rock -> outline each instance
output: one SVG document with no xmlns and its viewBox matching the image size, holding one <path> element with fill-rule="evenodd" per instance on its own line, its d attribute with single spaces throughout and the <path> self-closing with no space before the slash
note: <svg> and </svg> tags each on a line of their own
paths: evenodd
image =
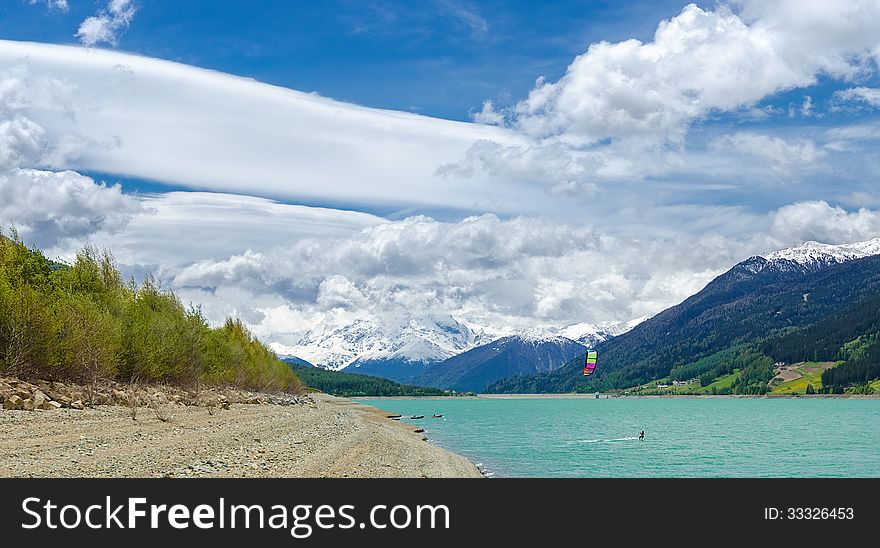
<svg viewBox="0 0 880 548">
<path fill-rule="evenodd" d="M 218 396 L 218 403 L 221 408 L 221 409 L 228 410 L 230 409 L 230 403 L 228 399 L 225 395 L 222 395 Z"/>
<path fill-rule="evenodd" d="M 49 400 L 48 396 L 40 390 L 37 390 L 33 396 L 33 404 L 36 409 L 46 409 L 44 407 Z"/>
<path fill-rule="evenodd" d="M 79 410 L 83 410 L 84 408 L 83 402 L 79 399 L 78 399 L 70 403 L 70 408 Z"/>
<path fill-rule="evenodd" d="M 3 408 L 9 410 L 18 410 L 22 409 L 23 401 L 21 397 L 16 394 L 14 394 L 5 399 L 3 404 Z"/>
<path fill-rule="evenodd" d="M 34 401 L 30 398 L 26 398 L 28 399 L 23 400 L 21 409 L 27 411 L 33 411 L 35 408 Z"/>
<path fill-rule="evenodd" d="M 52 410 L 61 408 L 62 406 L 61 404 L 55 401 L 47 401 L 45 405 L 44 410 Z"/>
</svg>

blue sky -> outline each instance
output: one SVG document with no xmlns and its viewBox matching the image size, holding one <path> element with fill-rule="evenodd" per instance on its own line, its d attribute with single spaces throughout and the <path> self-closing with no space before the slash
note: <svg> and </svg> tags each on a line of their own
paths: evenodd
<svg viewBox="0 0 880 548">
<path fill-rule="evenodd" d="M 497 334 L 535 325 L 551 328 L 582 322 L 623 321 L 657 312 L 686 298 L 740 259 L 810 240 L 836 244 L 880 237 L 880 4 L 875 0 L 836 2 L 805 0 L 703 2 L 639 1 L 619 2 L 426 0 L 422 2 L 163 0 L 6 0 L 0 7 L 0 223 L 16 225 L 27 241 L 67 259 L 84 243 L 111 247 L 127 273 L 150 274 L 202 306 L 212 321 L 236 314 L 269 342 L 293 348 L 308 329 L 346 325 L 358 319 L 448 315 Z"/>
<path fill-rule="evenodd" d="M 632 37 L 649 41 L 659 20 L 676 15 L 683 5 L 681 1 L 591 2 L 565 2 L 428 0 L 421 2 L 401 1 L 311 0 L 189 0 L 182 2 L 137 0 L 138 12 L 129 29 L 119 37 L 118 49 L 251 77 L 263 81 L 369 106 L 411 111 L 463 121 L 488 98 L 501 103 L 515 102 L 525 96 L 539 75 L 555 81 L 575 55 L 583 52 L 589 43 L 603 40 L 616 41 Z M 97 11 L 105 2 L 86 0 L 71 0 L 68 11 L 48 10 L 42 4 L 31 5 L 28 0 L 9 0 L 0 5 L 0 37 L 65 44 L 78 43 L 74 35 L 81 20 Z"/>
</svg>

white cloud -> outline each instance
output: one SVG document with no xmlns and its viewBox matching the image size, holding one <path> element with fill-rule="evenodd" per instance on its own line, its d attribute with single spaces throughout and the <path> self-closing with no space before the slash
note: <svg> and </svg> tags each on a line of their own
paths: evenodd
<svg viewBox="0 0 880 548">
<path fill-rule="evenodd" d="M 563 144 L 576 161 L 589 153 L 586 176 L 599 184 L 624 177 L 647 178 L 680 173 L 689 163 L 690 134 L 693 127 L 725 113 L 748 113 L 764 117 L 771 111 L 757 103 L 782 91 L 811 86 L 822 76 L 845 81 L 876 72 L 876 62 L 870 60 L 880 49 L 876 28 L 880 22 L 880 3 L 870 0 L 841 3 L 791 0 L 768 2 L 748 0 L 734 3 L 734 8 L 721 4 L 712 10 L 689 4 L 680 14 L 659 24 L 651 42 L 632 40 L 594 43 L 568 66 L 565 76 L 552 83 L 540 77 L 526 99 L 505 110 L 487 103 L 474 120 L 496 123 L 504 118 L 510 127 L 556 147 Z M 791 106 L 792 115 L 815 116 L 812 97 L 806 94 L 802 104 Z M 771 164 L 775 171 L 782 166 Z"/>
<path fill-rule="evenodd" d="M 118 34 L 129 27 L 137 10 L 133 0 L 109 0 L 107 6 L 96 14 L 83 20 L 76 35 L 82 44 L 88 47 L 92 47 L 101 43 L 106 43 L 113 46 L 117 45 Z"/>
<path fill-rule="evenodd" d="M 67 12 L 69 9 L 69 5 L 68 0 L 29 0 L 30 5 L 34 5 L 40 3 L 46 4 L 49 9 L 56 9 L 63 12 Z"/>
<path fill-rule="evenodd" d="M 485 100 L 482 107 L 481 111 L 473 114 L 472 117 L 473 121 L 480 124 L 493 125 L 499 126 L 504 124 L 505 120 L 503 114 L 495 110 L 494 106 L 491 100 Z"/>
<path fill-rule="evenodd" d="M 835 98 L 845 101 L 857 101 L 865 103 L 873 107 L 880 107 L 880 89 L 876 88 L 860 87 L 855 87 L 835 92 Z"/>
<path fill-rule="evenodd" d="M 110 187 L 73 172 L 55 172 L 21 169 L 0 174 L 0 218 L 5 224 L 14 226 L 29 243 L 42 247 L 54 246 L 64 239 L 73 238 L 79 241 L 99 231 L 109 234 L 125 226 L 132 216 L 142 210 L 140 204 L 129 196 L 123 195 L 118 185 Z"/>
<path fill-rule="evenodd" d="M 651 43 L 630 40 L 618 43 L 597 42 L 571 63 L 565 76 L 555 83 L 542 82 L 515 108 L 517 128 L 541 137 L 561 135 L 576 143 L 593 143 L 604 138 L 645 140 L 651 143 L 682 143 L 690 124 L 713 111 L 729 111 L 750 105 L 781 90 L 811 85 L 820 73 L 839 78 L 853 76 L 860 68 L 856 61 L 877 45 L 876 24 L 880 19 L 880 7 L 876 2 L 846 3 L 851 7 L 789 1 L 785 2 L 744 2 L 741 15 L 721 6 L 714 10 L 705 10 L 693 4 L 668 21 L 661 22 Z M 815 30 L 809 35 L 793 35 L 793 30 Z M 797 10 L 797 16 L 790 20 L 782 16 Z M 839 27 L 846 27 L 848 33 L 835 33 Z"/>
<path fill-rule="evenodd" d="M 476 8 L 460 1 L 454 0 L 437 0 L 438 5 L 442 8 L 449 14 L 465 25 L 470 30 L 472 37 L 479 39 L 485 38 L 489 30 L 489 26 L 488 22 L 479 12 Z"/>
<path fill-rule="evenodd" d="M 811 96 L 807 95 L 804 100 L 800 108 L 800 112 L 802 117 L 809 117 L 813 115 L 813 104 Z"/>
<path fill-rule="evenodd" d="M 294 245 L 301 240 L 319 241 L 352 235 L 363 229 L 387 221 L 365 213 L 284 204 L 260 198 L 216 193 L 190 192 L 172 192 L 138 197 L 144 213 L 133 218 L 123 231 L 109 235 L 96 234 L 89 240 L 94 244 L 112 248 L 120 262 L 132 266 L 162 267 L 174 272 L 184 266 L 245 253 L 249 250 L 263 250 Z M 59 247 L 49 250 L 55 254 L 69 257 L 76 249 Z"/>
<path fill-rule="evenodd" d="M 789 177 L 799 174 L 818 170 L 823 167 L 823 162 L 827 155 L 826 151 L 821 148 L 813 141 L 805 138 L 793 140 L 751 132 L 737 132 L 730 135 L 726 135 L 713 141 L 710 146 L 711 150 L 717 153 L 722 154 L 732 151 L 766 163 L 772 171 L 781 176 Z"/>
<path fill-rule="evenodd" d="M 66 102 L 57 82 L 51 79 L 35 79 L 25 70 L 13 70 L 0 73 L 0 224 L 15 227 L 31 244 L 43 247 L 58 245 L 69 239 L 80 240 L 97 232 L 112 233 L 125 225 L 131 216 L 141 211 L 141 206 L 136 200 L 123 195 L 119 186 L 108 186 L 71 171 L 55 172 L 30 168 L 43 164 L 48 156 L 66 155 L 69 151 L 61 153 L 57 144 L 49 138 L 48 133 L 40 124 L 27 116 L 29 108 L 44 101 L 62 107 Z"/>
<path fill-rule="evenodd" d="M 454 222 L 444 222 L 422 216 L 346 230 L 331 236 L 314 231 L 293 239 L 287 236 L 250 238 L 255 247 L 225 256 L 221 247 L 212 251 L 213 257 L 186 264 L 184 248 L 171 268 L 164 268 L 161 278 L 187 298 L 203 304 L 211 320 L 218 321 L 230 312 L 248 318 L 257 333 L 269 341 L 294 346 L 302 332 L 318 324 L 337 326 L 362 318 L 394 318 L 403 311 L 416 317 L 447 313 L 471 324 L 501 331 L 535 326 L 556 327 L 583 321 L 622 320 L 655 313 L 686 298 L 737 261 L 809 239 L 835 243 L 865 240 L 880 234 L 880 212 L 864 209 L 853 212 L 821 202 L 805 202 L 788 205 L 765 215 L 718 208 L 693 212 L 682 206 L 663 212 L 665 229 L 647 232 L 636 226 L 629 232 L 613 231 L 546 218 L 522 217 L 504 220 L 490 214 Z M 127 241 L 126 232 L 139 225 L 161 227 L 165 216 L 140 215 L 117 239 Z M 141 246 L 129 245 L 127 260 L 136 259 Z M 180 224 L 174 228 L 181 234 L 190 233 Z M 292 218 L 299 218 L 303 211 L 291 210 Z M 234 212 L 226 217 L 237 227 Z M 236 250 L 241 242 L 233 242 L 228 249 Z M 658 221 L 646 220 L 653 227 Z"/>
<path fill-rule="evenodd" d="M 880 236 L 880 211 L 861 208 L 856 211 L 848 211 L 840 207 L 830 205 L 824 201 L 812 201 L 798 203 L 783 207 L 773 214 L 771 229 L 773 234 L 782 241 L 806 241 L 811 240 L 835 244 L 863 241 Z"/>
<path fill-rule="evenodd" d="M 67 115 L 36 104 L 27 111 L 55 141 L 75 133 L 82 147 L 75 161 L 52 163 L 53 168 L 91 171 L 173 183 L 195 188 L 305 201 L 331 201 L 361 207 L 376 204 L 404 207 L 420 206 L 484 210 L 489 202 L 493 211 L 519 211 L 524 201 L 537 205 L 548 202 L 541 189 L 506 188 L 478 179 L 438 178 L 437 168 L 461 158 L 473 143 L 485 139 L 508 145 L 527 141 L 511 131 L 477 124 L 448 121 L 407 113 L 366 108 L 194 67 L 110 51 L 38 44 L 0 41 L 0 70 L 20 66 L 24 61 L 35 78 L 49 75 L 75 89 L 77 100 Z"/>
</svg>

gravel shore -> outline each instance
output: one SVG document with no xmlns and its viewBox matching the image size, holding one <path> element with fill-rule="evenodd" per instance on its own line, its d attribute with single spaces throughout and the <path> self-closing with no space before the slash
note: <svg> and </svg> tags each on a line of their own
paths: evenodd
<svg viewBox="0 0 880 548">
<path fill-rule="evenodd" d="M 163 409 L 164 422 L 153 409 L 141 408 L 133 421 L 130 408 L 118 405 L 100 405 L 93 408 L 25 411 L 0 409 L 0 477 L 481 477 L 477 468 L 465 458 L 425 442 L 414 427 L 388 419 L 383 411 L 351 401 L 315 393 L 311 404 L 287 406 L 268 404 L 233 404 L 227 409 L 174 405 Z"/>
</svg>

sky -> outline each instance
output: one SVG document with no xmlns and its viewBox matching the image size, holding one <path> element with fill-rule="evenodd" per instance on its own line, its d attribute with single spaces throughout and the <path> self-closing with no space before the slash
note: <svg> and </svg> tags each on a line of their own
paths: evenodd
<svg viewBox="0 0 880 548">
<path fill-rule="evenodd" d="M 0 222 L 52 256 L 70 260 L 83 244 L 109 247 L 127 275 L 154 276 L 219 323 L 227 314 L 240 317 L 268 342 L 293 346 L 306 330 L 368 317 L 399 321 L 410 317 L 446 315 L 495 331 L 629 320 L 675 305 L 741 259 L 810 240 L 845 244 L 880 236 L 880 74 L 880 3 L 873 1 L 590 2 L 324 1 L 5 0 L 0 6 Z"/>
</svg>

